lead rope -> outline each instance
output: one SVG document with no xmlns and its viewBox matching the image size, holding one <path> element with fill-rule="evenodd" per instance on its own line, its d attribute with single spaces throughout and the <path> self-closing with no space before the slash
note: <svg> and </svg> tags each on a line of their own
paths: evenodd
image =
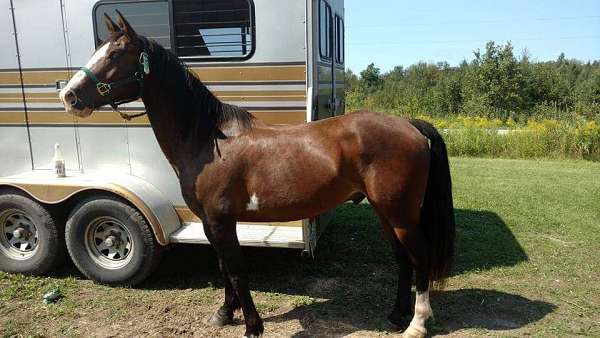
<svg viewBox="0 0 600 338">
<path fill-rule="evenodd" d="M 118 110 L 118 109 L 116 110 L 113 108 L 114 111 L 118 113 L 121 117 L 122 118 L 128 121 L 130 121 L 135 118 L 141 117 L 142 116 L 147 115 L 147 112 L 145 111 L 141 113 L 133 114 L 126 114 Z"/>
</svg>

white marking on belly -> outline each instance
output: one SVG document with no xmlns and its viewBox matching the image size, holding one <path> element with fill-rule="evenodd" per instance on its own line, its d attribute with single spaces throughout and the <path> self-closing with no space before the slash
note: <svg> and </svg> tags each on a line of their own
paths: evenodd
<svg viewBox="0 0 600 338">
<path fill-rule="evenodd" d="M 255 195 L 257 194 L 253 194 L 250 198 L 250 200 L 245 208 L 250 211 L 255 211 L 259 210 L 259 201 L 257 196 Z"/>
<path fill-rule="evenodd" d="M 407 328 L 403 334 L 404 337 L 426 337 L 427 331 L 425 325 L 426 320 L 433 315 L 429 300 L 429 291 L 421 292 L 417 291 L 416 294 L 415 309 L 414 316 L 410 323 L 409 327 Z"/>
</svg>

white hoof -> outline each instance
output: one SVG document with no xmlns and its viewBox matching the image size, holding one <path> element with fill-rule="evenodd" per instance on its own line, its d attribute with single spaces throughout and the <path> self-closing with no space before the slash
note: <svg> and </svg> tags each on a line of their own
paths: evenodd
<svg viewBox="0 0 600 338">
<path fill-rule="evenodd" d="M 427 331 L 427 330 L 423 328 L 423 329 L 412 326 L 410 326 L 403 332 L 402 337 L 405 338 L 422 338 L 426 337 Z"/>
</svg>

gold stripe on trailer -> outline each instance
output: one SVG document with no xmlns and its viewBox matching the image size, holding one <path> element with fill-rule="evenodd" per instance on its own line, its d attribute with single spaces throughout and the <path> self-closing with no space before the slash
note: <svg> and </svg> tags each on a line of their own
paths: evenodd
<svg viewBox="0 0 600 338">
<path fill-rule="evenodd" d="M 307 99 L 304 91 L 259 91 L 249 90 L 247 91 L 216 91 L 212 92 L 221 100 L 227 102 L 241 102 L 245 101 L 250 102 L 266 102 L 273 101 L 278 102 L 282 101 L 303 102 Z M 49 93 L 25 93 L 26 101 L 30 103 L 61 103 L 57 93 Z M 22 94 L 17 92 L 13 93 L 0 93 L 0 103 L 11 103 L 22 104 Z"/>
<path fill-rule="evenodd" d="M 191 68 L 193 70 L 201 81 L 211 82 L 216 81 L 250 81 L 305 81 L 306 77 L 306 66 L 293 66 L 291 67 L 248 67 L 214 68 L 210 67 L 206 68 Z"/>
<path fill-rule="evenodd" d="M 175 210 L 179 217 L 181 221 L 187 223 L 198 223 L 202 221 L 188 208 L 184 206 L 175 206 Z M 242 222 L 245 224 L 268 225 L 276 226 L 295 227 L 303 227 L 303 223 L 302 219 L 297 221 L 283 222 L 270 222 L 267 224 L 263 223 L 251 222 Z"/>
<path fill-rule="evenodd" d="M 24 111 L 0 111 L 0 124 L 19 125 L 25 125 L 26 123 L 25 115 Z"/>
<path fill-rule="evenodd" d="M 306 66 L 302 65 L 296 66 L 278 66 L 234 67 L 195 67 L 190 69 L 203 81 L 210 82 L 279 81 L 306 81 Z M 59 80 L 66 80 L 75 74 L 76 70 L 70 72 L 63 70 L 51 71 L 29 70 L 23 70 L 23 80 L 26 85 L 53 84 Z M 19 71 L 0 71 L 0 84 L 20 84 Z"/>
<path fill-rule="evenodd" d="M 111 111 L 97 111 L 87 118 L 77 118 L 63 111 L 41 111 L 29 110 L 28 115 L 30 125 L 69 125 L 74 123 L 85 126 L 94 125 L 125 125 L 126 123 L 119 115 Z M 248 110 L 260 120 L 269 124 L 300 124 L 306 122 L 306 110 L 284 110 L 256 111 Z M 25 125 L 25 116 L 23 111 L 0 111 L 0 124 L 21 125 Z M 146 115 L 127 122 L 128 125 L 143 126 L 149 126 L 150 124 Z M 124 113 L 132 114 L 136 113 L 136 111 L 128 111 Z"/>
</svg>

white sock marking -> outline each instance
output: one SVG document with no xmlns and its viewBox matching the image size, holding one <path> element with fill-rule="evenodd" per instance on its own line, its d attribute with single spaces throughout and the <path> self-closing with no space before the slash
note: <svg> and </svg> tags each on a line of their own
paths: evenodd
<svg viewBox="0 0 600 338">
<path fill-rule="evenodd" d="M 414 317 L 411 321 L 409 326 L 403 334 L 406 337 L 425 337 L 427 331 L 425 325 L 426 320 L 431 317 L 433 313 L 430 305 L 429 298 L 429 291 L 421 292 L 423 293 L 417 291 L 416 296 Z"/>
<path fill-rule="evenodd" d="M 259 210 L 259 202 L 258 198 L 256 194 L 253 194 L 250 199 L 250 200 L 245 208 L 250 211 L 255 211 Z"/>
</svg>

